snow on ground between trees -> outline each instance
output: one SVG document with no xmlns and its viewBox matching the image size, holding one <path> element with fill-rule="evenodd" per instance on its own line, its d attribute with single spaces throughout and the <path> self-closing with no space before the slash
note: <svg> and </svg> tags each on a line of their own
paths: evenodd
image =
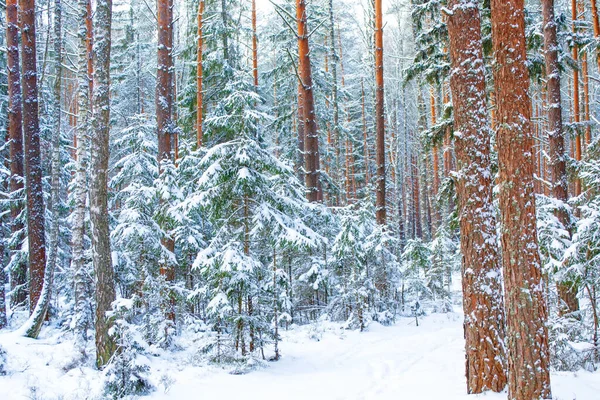
<svg viewBox="0 0 600 400">
<path fill-rule="evenodd" d="M 366 332 L 344 330 L 339 323 L 324 322 L 298 327 L 282 332 L 281 352 L 283 356 L 280 361 L 241 375 L 231 375 L 232 366 L 194 366 L 191 361 L 198 347 L 190 333 L 176 339 L 183 350 L 168 353 L 157 348 L 153 356 L 138 356 L 138 362 L 147 363 L 151 369 L 150 378 L 156 389 L 147 399 L 168 399 L 214 398 L 223 399 L 298 399 L 399 399 L 447 400 L 481 398 L 492 400 L 506 399 L 506 394 L 467 395 L 464 373 L 464 344 L 461 313 L 456 312 L 445 314 L 433 314 L 420 319 L 418 328 L 413 318 L 400 318 L 393 326 L 387 327 L 372 322 Z M 98 399 L 102 386 L 102 373 L 93 369 L 93 357 L 85 364 L 78 363 L 74 342 L 64 339 L 61 331 L 45 328 L 39 340 L 28 339 L 11 332 L 0 333 L 0 346 L 7 351 L 6 376 L 0 376 L 0 400 L 38 399 L 51 400 L 58 399 L 69 400 Z M 552 374 L 552 389 L 555 400 L 597 400 L 600 392 L 600 374 L 582 371 L 575 373 L 558 372 Z"/>
</svg>

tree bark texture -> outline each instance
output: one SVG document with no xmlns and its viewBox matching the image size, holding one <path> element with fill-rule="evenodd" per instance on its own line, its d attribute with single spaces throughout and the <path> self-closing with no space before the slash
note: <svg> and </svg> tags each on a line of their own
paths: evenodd
<svg viewBox="0 0 600 400">
<path fill-rule="evenodd" d="M 87 292 L 85 270 L 84 238 L 85 234 L 85 218 L 87 194 L 87 179 L 88 157 L 87 152 L 89 140 L 90 102 L 90 77 L 88 63 L 91 55 L 88 48 L 88 20 L 89 14 L 88 10 L 89 0 L 79 0 L 78 5 L 79 26 L 78 35 L 79 42 L 78 73 L 78 89 L 77 93 L 78 115 L 75 133 L 76 137 L 76 158 L 75 163 L 76 167 L 74 179 L 74 204 L 71 245 L 72 249 L 72 269 L 74 277 L 75 299 L 75 332 L 76 342 L 80 351 L 84 351 L 88 323 L 86 310 L 87 302 Z"/>
<path fill-rule="evenodd" d="M 507 320 L 506 345 L 508 357 L 508 399 L 513 400 L 551 398 L 549 367 L 549 356 L 547 320 L 547 313 L 538 247 L 533 176 L 534 169 L 532 128 L 531 123 L 532 106 L 529 94 L 529 72 L 526 65 L 526 44 L 523 0 L 491 0 L 492 35 L 495 61 L 494 78 L 497 107 L 497 140 L 499 167 L 499 202 L 502 222 L 501 237 L 503 255 L 502 259 L 505 283 L 506 315 Z"/>
<path fill-rule="evenodd" d="M 23 210 L 23 206 L 21 202 L 24 177 L 22 113 L 22 101 L 20 67 L 18 38 L 19 30 L 17 0 L 6 0 L 6 34 L 7 56 L 8 92 L 8 126 L 10 165 L 11 176 L 10 181 L 11 205 L 11 231 L 13 235 L 23 231 L 24 226 L 19 217 Z M 21 262 L 10 271 L 11 291 L 11 302 L 13 306 L 24 303 L 27 299 L 27 263 Z"/>
<path fill-rule="evenodd" d="M 203 23 L 205 2 L 204 0 L 200 0 L 198 5 L 197 26 L 197 104 L 196 128 L 197 144 L 197 148 L 200 148 L 203 144 L 203 66 L 203 49 L 204 45 L 203 40 Z"/>
<path fill-rule="evenodd" d="M 451 13 L 447 20 L 452 68 L 450 81 L 454 111 L 455 147 L 458 171 L 456 186 L 458 199 L 461 236 L 463 298 L 465 338 L 467 389 L 468 393 L 480 393 L 487 390 L 498 392 L 503 390 L 507 383 L 504 344 L 505 328 L 500 262 L 498 257 L 495 213 L 493 203 L 493 185 L 490 155 L 490 141 L 491 133 L 488 123 L 485 84 L 485 64 L 483 60 L 480 16 L 477 4 L 469 0 L 451 0 L 447 3 Z"/>
<path fill-rule="evenodd" d="M 112 8 L 112 0 L 97 0 L 96 6 L 93 47 L 93 70 L 94 74 L 92 127 L 91 144 L 90 211 L 92 247 L 92 256 L 96 278 L 95 298 L 96 302 L 95 338 L 96 344 L 96 364 L 100 368 L 107 364 L 116 349 L 116 344 L 114 339 L 109 333 L 113 321 L 107 316 L 107 312 L 111 310 L 113 301 L 115 300 L 114 271 L 112 266 L 108 209 L 107 205 L 108 195 L 107 181 L 108 177 L 110 123 L 110 59 Z"/>
<path fill-rule="evenodd" d="M 544 51 L 546 75 L 547 102 L 549 155 L 552 187 L 551 193 L 554 198 L 566 204 L 568 197 L 568 182 L 565 157 L 565 146 L 562 115 L 562 103 L 560 87 L 560 72 L 558 58 L 557 26 L 555 21 L 554 0 L 543 0 L 542 4 L 544 39 Z M 558 282 L 557 287 L 560 301 L 559 310 L 561 314 L 579 310 L 576 288 L 573 292 L 573 283 L 567 279 L 563 282 Z M 562 209 L 557 211 L 557 217 L 566 230 L 570 231 L 571 225 L 568 213 Z"/>
<path fill-rule="evenodd" d="M 375 12 L 375 31 L 374 35 L 375 51 L 375 78 L 376 90 L 375 113 L 376 135 L 376 157 L 377 171 L 376 194 L 376 219 L 378 224 L 386 225 L 386 182 L 385 159 L 385 128 L 384 105 L 384 88 L 383 65 L 383 21 L 382 0 L 374 0 Z"/>
<path fill-rule="evenodd" d="M 307 194 L 307 199 L 311 202 L 315 202 L 319 200 L 320 193 L 319 186 L 320 176 L 319 155 L 318 134 L 315 111 L 313 88 L 310 59 L 309 38 L 309 32 L 307 24 L 306 0 L 296 0 L 297 35 L 298 39 L 299 65 L 299 72 L 301 83 L 303 110 L 304 152 L 305 179 Z"/>
<path fill-rule="evenodd" d="M 44 280 L 46 262 L 45 239 L 45 214 L 42 183 L 42 170 L 40 146 L 40 132 L 38 112 L 38 97 L 36 51 L 35 16 L 35 0 L 19 0 L 21 35 L 22 81 L 23 95 L 23 130 L 24 138 L 27 209 L 27 220 L 30 276 L 29 281 L 29 292 L 30 310 L 32 314 L 41 294 Z"/>
</svg>

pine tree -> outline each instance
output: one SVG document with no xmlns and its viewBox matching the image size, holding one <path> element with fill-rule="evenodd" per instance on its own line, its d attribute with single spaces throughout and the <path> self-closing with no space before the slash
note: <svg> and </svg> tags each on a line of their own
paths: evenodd
<svg viewBox="0 0 600 400">
<path fill-rule="evenodd" d="M 375 109 L 376 131 L 376 161 L 377 175 L 376 208 L 377 222 L 382 225 L 386 225 L 386 178 L 385 155 L 385 132 L 384 101 L 383 50 L 383 13 L 381 0 L 374 0 L 375 10 L 375 30 L 374 34 L 375 54 L 376 101 Z"/>
<path fill-rule="evenodd" d="M 264 277 L 269 276 L 268 268 L 262 261 L 263 257 L 270 257 L 272 249 L 279 251 L 288 245 L 314 247 L 321 238 L 301 221 L 300 216 L 309 209 L 305 202 L 298 182 L 289 167 L 275 159 L 248 136 L 211 147 L 199 164 L 203 173 L 198 182 L 197 194 L 186 201 L 191 211 L 200 206 L 209 217 L 214 230 L 208 246 L 198 253 L 193 267 L 201 270 L 209 299 L 208 312 L 216 331 L 221 335 L 225 326 L 234 332 L 234 347 L 245 357 L 253 342 L 259 348 L 261 335 L 268 332 L 268 322 L 258 306 L 264 301 L 264 294 L 261 289 Z M 260 245 L 263 237 L 268 237 L 269 246 L 263 250 Z"/>
<path fill-rule="evenodd" d="M 493 187 L 490 154 L 490 132 L 487 121 L 485 83 L 485 69 L 482 48 L 481 30 L 478 6 L 472 2 L 460 0 L 450 0 L 449 5 L 448 30 L 451 60 L 453 69 L 450 81 L 454 111 L 454 133 L 458 172 L 456 182 L 461 235 L 463 302 L 465 318 L 467 393 L 480 393 L 486 390 L 501 392 L 506 384 L 504 344 L 504 317 L 501 275 L 497 246 L 495 211 L 492 202 L 492 191 Z"/>
<path fill-rule="evenodd" d="M 307 198 L 312 202 L 322 200 L 322 190 L 320 180 L 320 162 L 319 145 L 314 98 L 313 81 L 311 69 L 311 65 L 309 41 L 309 32 L 307 23 L 308 17 L 305 0 L 296 0 L 296 13 L 297 31 L 299 64 L 298 66 L 300 83 L 299 90 L 299 102 L 302 106 L 302 119 L 304 146 L 301 146 L 301 151 L 304 156 L 305 178 L 307 193 Z"/>
<path fill-rule="evenodd" d="M 38 113 L 38 89 L 36 51 L 35 9 L 35 0 L 19 0 L 21 31 L 21 46 L 23 105 L 23 126 L 25 161 L 25 183 L 27 202 L 27 235 L 28 239 L 30 280 L 29 285 L 29 304 L 30 312 L 33 313 L 42 292 L 46 263 L 44 215 L 45 210 L 44 205 L 42 181 L 42 169 L 40 149 L 40 129 Z"/>
<path fill-rule="evenodd" d="M 535 206 L 533 187 L 533 143 L 531 127 L 531 104 L 529 94 L 529 73 L 526 64 L 524 5 L 522 0 L 507 1 L 491 0 L 492 34 L 495 61 L 498 67 L 494 71 L 494 80 L 498 119 L 497 138 L 499 169 L 499 202 L 502 226 L 501 232 L 503 269 L 504 273 L 507 323 L 506 342 L 508 361 L 508 399 L 537 398 L 550 398 L 548 331 L 546 325 L 547 313 L 537 240 Z"/>
<path fill-rule="evenodd" d="M 9 0 L 6 4 L 6 35 L 7 57 L 8 87 L 9 104 L 8 117 L 8 134 L 10 141 L 10 167 L 11 177 L 10 181 L 11 205 L 11 231 L 14 236 L 11 241 L 16 242 L 17 248 L 21 245 L 23 225 L 21 215 L 23 208 L 21 203 L 23 184 L 23 143 L 21 91 L 18 35 L 19 30 L 17 4 L 17 0 Z M 26 283 L 27 277 L 27 261 L 17 258 L 10 268 L 11 294 L 11 304 L 15 306 L 25 302 L 27 297 Z"/>
<path fill-rule="evenodd" d="M 51 192 L 50 207 L 52 214 L 48 258 L 44 276 L 43 287 L 32 315 L 25 325 L 27 337 L 37 338 L 47 314 L 51 299 L 51 293 L 54 282 L 54 276 L 57 260 L 59 233 L 60 176 L 61 168 L 60 150 L 61 132 L 61 112 L 62 54 L 62 9 L 61 0 L 55 0 L 54 7 L 54 27 L 55 79 L 53 87 L 53 118 L 52 157 Z"/>
<path fill-rule="evenodd" d="M 546 0 L 541 3 L 544 19 L 544 51 L 547 82 L 548 104 L 548 125 L 549 157 L 552 182 L 552 196 L 557 200 L 564 203 L 568 200 L 567 183 L 566 160 L 562 114 L 561 81 L 558 56 L 557 24 L 555 20 L 554 5 L 554 0 Z M 564 312 L 573 312 L 578 310 L 577 290 L 573 281 L 567 278 L 557 284 L 561 303 L 558 308 Z M 570 230 L 571 223 L 569 215 L 564 207 L 559 207 L 555 212 L 563 229 Z"/>
</svg>

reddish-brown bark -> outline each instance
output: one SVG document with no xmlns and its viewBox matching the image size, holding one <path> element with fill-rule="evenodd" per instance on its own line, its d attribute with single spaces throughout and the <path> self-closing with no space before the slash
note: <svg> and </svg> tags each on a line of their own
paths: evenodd
<svg viewBox="0 0 600 400">
<path fill-rule="evenodd" d="M 376 219 L 378 224 L 386 225 L 386 191 L 385 156 L 385 130 L 384 107 L 384 88 L 383 65 L 383 21 L 382 0 L 374 0 L 375 22 L 374 45 L 375 43 L 375 77 L 376 91 L 375 112 L 376 134 L 376 169 L 377 173 L 376 196 Z"/>
<path fill-rule="evenodd" d="M 553 197 L 565 203 L 568 199 L 568 191 L 565 155 L 565 145 L 562 115 L 562 103 L 560 86 L 560 72 L 558 58 L 557 28 L 555 23 L 554 0 L 543 0 L 542 5 L 544 24 L 544 45 L 545 63 L 547 82 L 546 86 L 548 109 L 548 131 L 549 153 L 552 186 L 551 193 Z M 573 294 L 572 282 L 557 282 L 557 287 L 560 301 L 559 312 L 564 313 L 575 311 L 579 309 L 576 289 Z M 557 211 L 557 218 L 568 231 L 570 228 L 570 217 L 563 209 Z"/>
<path fill-rule="evenodd" d="M 296 0 L 296 12 L 300 79 L 302 94 L 304 130 L 304 155 L 305 179 L 307 194 L 307 199 L 312 202 L 318 201 L 322 197 L 322 193 L 320 189 L 320 175 L 318 135 L 314 103 L 314 99 L 312 77 L 310 61 L 309 34 L 307 25 L 306 0 Z"/>
<path fill-rule="evenodd" d="M 582 142 L 578 124 L 581 122 L 580 107 L 580 88 L 579 69 L 574 67 L 573 72 L 573 120 L 576 125 L 575 148 L 575 158 L 577 161 L 581 161 L 582 149 Z M 573 34 L 576 35 L 578 30 L 576 22 L 578 19 L 578 15 L 577 0 L 571 0 Z M 577 45 L 574 45 L 572 51 L 572 56 L 574 61 L 579 68 L 579 50 Z M 574 184 L 574 195 L 577 196 L 581 194 L 581 180 L 576 178 Z"/>
<path fill-rule="evenodd" d="M 22 98 L 20 76 L 19 53 L 19 45 L 18 40 L 19 34 L 17 0 L 6 0 L 6 35 L 7 57 L 8 92 L 9 101 L 8 108 L 8 132 L 11 176 L 10 181 L 10 192 L 13 194 L 23 189 L 23 141 L 22 118 Z M 11 269 L 11 302 L 13 306 L 25 302 L 27 298 L 27 266 L 24 262 Z M 17 219 L 23 208 L 21 202 L 13 202 L 11 206 L 11 232 L 15 234 L 23 229 L 23 224 Z"/>
<path fill-rule="evenodd" d="M 27 206 L 27 218 L 30 280 L 29 289 L 30 311 L 33 312 L 41 293 L 43 285 L 46 260 L 45 247 L 44 204 L 42 182 L 42 171 L 40 147 L 40 132 L 38 114 L 38 98 L 35 31 L 35 0 L 19 0 L 21 32 L 21 42 L 23 105 L 22 109 L 25 159 L 25 166 Z"/>
<path fill-rule="evenodd" d="M 487 390 L 501 392 L 506 385 L 504 341 L 504 316 L 500 266 L 497 245 L 495 212 L 493 205 L 493 186 L 490 153 L 490 132 L 487 115 L 485 75 L 482 49 L 481 26 L 479 11 L 477 5 L 469 0 L 449 0 L 448 7 L 452 12 L 447 21 L 450 47 L 450 56 L 453 70 L 450 81 L 454 111 L 455 148 L 459 173 L 456 182 L 461 235 L 462 274 L 467 386 L 468 393 L 480 393 Z"/>
<path fill-rule="evenodd" d="M 549 367 L 549 356 L 547 314 L 537 237 L 535 198 L 533 191 L 533 142 L 531 120 L 532 108 L 529 93 L 530 80 L 527 62 L 523 0 L 491 0 L 492 35 L 495 61 L 494 82 L 496 93 L 498 128 L 497 126 L 497 141 L 499 168 L 499 202 L 502 226 L 501 232 L 502 256 L 505 283 L 506 325 L 506 346 L 508 357 L 508 399 L 513 400 L 551 398 Z"/>
<path fill-rule="evenodd" d="M 173 0 L 158 0 L 157 5 L 158 39 L 157 60 L 156 112 L 157 120 L 158 146 L 158 159 L 159 163 L 165 160 L 172 160 L 172 137 L 175 136 L 173 114 L 174 93 L 173 60 Z M 165 260 L 160 267 L 160 273 L 169 282 L 175 280 L 175 268 Z M 170 320 L 175 320 L 174 305 L 174 300 L 170 294 L 169 305 L 165 316 Z M 170 251 L 174 252 L 174 240 L 166 236 L 162 241 L 164 246 Z"/>
</svg>

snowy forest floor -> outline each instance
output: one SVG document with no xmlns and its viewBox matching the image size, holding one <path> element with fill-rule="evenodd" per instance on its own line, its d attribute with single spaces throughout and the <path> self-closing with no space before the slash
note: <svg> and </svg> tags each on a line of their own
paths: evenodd
<svg viewBox="0 0 600 400">
<path fill-rule="evenodd" d="M 386 327 L 373 322 L 364 333 L 342 329 L 339 323 L 324 322 L 295 328 L 288 331 L 283 330 L 281 347 L 282 359 L 241 375 L 230 374 L 232 367 L 206 366 L 194 366 L 193 359 L 197 349 L 191 336 L 178 338 L 182 351 L 156 352 L 145 360 L 151 367 L 150 379 L 157 389 L 146 399 L 242 399 L 246 400 L 291 399 L 399 399 L 448 400 L 482 398 L 493 400 L 506 399 L 506 394 L 488 394 L 480 396 L 466 396 L 465 389 L 462 315 L 455 305 L 455 313 L 433 314 L 420 319 L 417 327 L 414 318 L 400 318 L 394 326 Z M 19 399 L 68 400 L 98 399 L 102 382 L 102 373 L 95 370 L 90 363 L 74 367 L 75 352 L 72 342 L 64 332 L 46 328 L 38 340 L 27 339 L 12 332 L 0 332 L 0 344 L 7 352 L 7 375 L 0 378 L 0 399 L 7 400 Z M 554 400 L 598 400 L 600 391 L 600 372 L 593 373 L 582 371 L 576 373 L 556 372 L 551 375 Z"/>
</svg>

